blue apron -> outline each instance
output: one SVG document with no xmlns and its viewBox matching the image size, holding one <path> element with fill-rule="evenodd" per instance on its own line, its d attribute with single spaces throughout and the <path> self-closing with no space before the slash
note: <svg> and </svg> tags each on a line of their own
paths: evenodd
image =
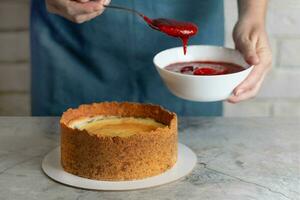
<svg viewBox="0 0 300 200">
<path fill-rule="evenodd" d="M 222 114 L 222 102 L 206 103 L 199 103 L 186 101 L 172 95 L 164 85 L 152 63 L 153 56 L 161 50 L 181 45 L 181 41 L 149 28 L 144 21 L 136 16 L 126 12 L 107 9 L 102 15 L 86 23 L 80 24 L 73 23 L 59 16 L 51 14 L 46 11 L 44 0 L 32 0 L 31 13 L 31 44 L 32 80 L 31 85 L 32 99 L 32 115 L 61 115 L 68 107 L 76 107 L 81 104 L 105 101 L 129 101 L 159 104 L 182 116 L 216 116 Z M 138 10 L 151 18 L 162 17 L 194 22 L 199 26 L 199 34 L 190 40 L 189 44 L 200 44 L 223 45 L 224 26 L 223 1 L 219 0 L 162 0 L 158 1 L 150 0 L 114 0 L 110 3 L 131 7 Z"/>
</svg>

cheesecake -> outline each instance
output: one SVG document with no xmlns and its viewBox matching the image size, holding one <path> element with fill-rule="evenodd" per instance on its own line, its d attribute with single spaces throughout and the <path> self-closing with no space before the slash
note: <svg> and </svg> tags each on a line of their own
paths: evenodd
<svg viewBox="0 0 300 200">
<path fill-rule="evenodd" d="M 95 117 L 89 118 L 82 120 L 76 121 L 76 123 L 73 122 L 72 127 L 76 128 L 80 130 L 85 130 L 92 134 L 110 137 L 128 137 L 133 135 L 137 133 L 145 133 L 156 130 L 158 128 L 162 128 L 167 125 L 157 122 L 153 119 L 149 118 L 122 117 L 114 116 L 97 116 Z"/>
<path fill-rule="evenodd" d="M 107 180 L 116 181 L 141 179 L 161 174 L 172 167 L 177 161 L 177 115 L 159 106 L 150 104 L 106 102 L 86 105 L 82 105 L 75 109 L 69 109 L 63 113 L 60 121 L 61 131 L 61 163 L 64 170 L 70 173 L 78 176 L 96 180 Z"/>
</svg>

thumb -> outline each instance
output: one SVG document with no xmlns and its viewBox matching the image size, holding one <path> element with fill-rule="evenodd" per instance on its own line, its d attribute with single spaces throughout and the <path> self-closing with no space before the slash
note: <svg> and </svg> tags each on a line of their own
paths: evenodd
<svg viewBox="0 0 300 200">
<path fill-rule="evenodd" d="M 109 5 L 111 1 L 112 0 L 104 0 L 103 6 L 104 5 Z"/>
<path fill-rule="evenodd" d="M 259 63 L 259 58 L 256 52 L 255 44 L 249 40 L 245 41 L 239 41 L 237 45 L 236 46 L 237 50 L 239 50 L 242 54 L 246 62 L 251 65 L 255 65 Z"/>
</svg>

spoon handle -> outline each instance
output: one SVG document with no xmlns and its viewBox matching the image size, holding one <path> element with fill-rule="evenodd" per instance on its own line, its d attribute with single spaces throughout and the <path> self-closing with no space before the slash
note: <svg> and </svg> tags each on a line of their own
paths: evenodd
<svg viewBox="0 0 300 200">
<path fill-rule="evenodd" d="M 133 9 L 125 7 L 117 6 L 118 5 L 113 5 L 109 4 L 111 5 L 104 5 L 104 7 L 109 8 L 115 9 L 128 11 L 136 14 L 142 17 L 143 17 L 145 16 L 141 13 Z"/>
</svg>

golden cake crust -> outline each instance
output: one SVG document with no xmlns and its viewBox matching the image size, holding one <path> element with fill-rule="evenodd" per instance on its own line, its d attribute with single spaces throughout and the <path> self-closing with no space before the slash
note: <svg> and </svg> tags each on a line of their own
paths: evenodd
<svg viewBox="0 0 300 200">
<path fill-rule="evenodd" d="M 105 102 L 103 103 L 96 103 L 89 105 L 82 105 L 76 109 L 69 109 L 64 112 L 60 121 L 61 131 L 61 163 L 65 171 L 85 178 L 101 180 L 129 180 L 140 179 L 160 174 L 170 168 L 176 163 L 177 157 L 177 118 L 176 114 L 168 111 L 157 105 L 132 103 L 126 102 L 122 103 L 112 102 Z M 151 118 L 167 126 L 149 132 L 142 132 L 126 137 L 96 135 L 90 133 L 85 130 L 81 130 L 71 127 L 70 124 L 77 120 L 97 116 L 97 115 L 128 117 Z"/>
</svg>

